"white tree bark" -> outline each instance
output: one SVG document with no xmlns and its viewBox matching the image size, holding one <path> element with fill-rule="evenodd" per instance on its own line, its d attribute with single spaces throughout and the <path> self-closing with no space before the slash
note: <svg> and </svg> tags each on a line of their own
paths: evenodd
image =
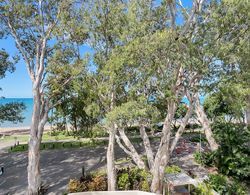
<svg viewBox="0 0 250 195">
<path fill-rule="evenodd" d="M 116 189 L 116 176 L 115 159 L 115 151 L 114 153 L 115 138 L 117 131 L 117 124 L 113 124 L 113 125 L 109 130 L 109 141 L 107 151 L 107 168 L 108 186 L 108 190 L 111 191 L 115 191 Z M 115 96 L 114 89 L 111 94 L 111 99 L 110 110 L 112 110 L 114 108 L 115 104 Z"/>
<path fill-rule="evenodd" d="M 136 150 L 125 133 L 123 128 L 119 128 L 118 131 L 119 131 L 120 137 L 131 154 L 131 157 L 138 167 L 138 168 L 143 169 L 147 169 L 146 165 L 145 164 Z"/>
<path fill-rule="evenodd" d="M 199 98 L 197 98 L 195 104 L 195 111 L 198 119 L 202 125 L 202 127 L 205 133 L 206 138 L 209 144 L 212 151 L 213 151 L 217 150 L 219 146 L 213 136 L 213 134 L 211 128 L 209 119 L 208 119 L 206 114 L 200 102 Z"/>
<path fill-rule="evenodd" d="M 173 120 L 176 109 L 176 105 L 174 101 L 175 100 L 171 100 L 168 106 L 168 113 L 165 119 L 162 132 L 163 132 L 163 136 L 162 136 L 160 144 L 157 152 L 155 156 L 154 164 L 152 172 L 153 177 L 151 185 L 151 191 L 155 193 L 159 193 L 160 194 L 162 189 L 162 185 L 164 174 L 164 170 L 169 160 L 169 150 L 171 131 L 171 124 Z"/>
<path fill-rule="evenodd" d="M 109 131 L 109 141 L 107 151 L 107 168 L 108 186 L 108 190 L 111 191 L 115 191 L 116 189 L 116 175 L 115 162 L 114 151 L 115 137 L 117 129 L 118 128 L 114 128 Z"/>
<path fill-rule="evenodd" d="M 145 126 L 143 125 L 141 125 L 140 128 L 140 134 L 143 141 L 143 142 L 145 149 L 146 154 L 148 162 L 149 170 L 152 170 L 154 162 L 154 156 L 153 151 L 151 146 L 150 141 L 147 134 L 145 130 Z"/>
<path fill-rule="evenodd" d="M 186 114 L 185 115 L 179 127 L 177 132 L 176 133 L 174 138 L 171 144 L 170 151 L 170 155 L 171 155 L 177 144 L 179 139 L 180 139 L 181 136 L 185 129 L 186 125 L 187 125 L 189 120 L 192 115 L 193 111 L 193 101 L 190 101 L 190 104 Z"/>
</svg>

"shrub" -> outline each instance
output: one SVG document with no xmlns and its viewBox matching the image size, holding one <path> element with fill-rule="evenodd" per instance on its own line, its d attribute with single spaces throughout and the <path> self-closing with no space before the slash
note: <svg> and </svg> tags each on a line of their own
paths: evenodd
<svg viewBox="0 0 250 195">
<path fill-rule="evenodd" d="M 129 180 L 129 174 L 127 173 L 123 173 L 118 177 L 117 186 L 118 184 L 118 189 L 123 190 L 129 190 L 129 189 L 131 185 L 130 181 Z"/>
<path fill-rule="evenodd" d="M 220 146 L 217 152 L 217 166 L 219 171 L 224 174 L 235 177 L 239 179 L 245 179 L 250 177 L 250 159 L 249 157 L 250 153 L 250 149 L 248 145 L 250 141 L 250 128 L 245 127 L 244 125 L 227 123 L 215 123 L 213 126 L 213 130 L 215 133 L 216 137 L 220 144 Z"/>
<path fill-rule="evenodd" d="M 136 168 L 125 168 L 118 170 L 117 177 L 117 181 L 118 189 L 121 190 L 135 190 L 150 191 L 150 187 L 151 175 L 148 171 Z M 72 193 L 72 192 L 93 191 L 106 191 L 107 189 L 107 178 L 106 173 L 102 172 L 99 172 L 101 171 L 86 175 L 81 177 L 80 180 L 72 179 L 70 181 L 68 185 L 68 192 Z"/>
<path fill-rule="evenodd" d="M 165 173 L 167 174 L 176 173 L 180 173 L 181 171 L 181 170 L 178 166 L 174 165 L 170 165 L 172 166 L 167 166 L 165 169 Z"/>
<path fill-rule="evenodd" d="M 190 139 L 191 142 L 201 142 L 199 141 L 203 142 L 207 142 L 207 141 L 204 135 L 200 136 L 201 135 L 194 135 L 196 136 L 192 136 Z"/>
<path fill-rule="evenodd" d="M 68 186 L 68 192 L 72 193 L 76 192 L 80 192 L 84 191 L 85 188 L 84 183 L 83 183 L 76 179 L 70 179 Z"/>
<path fill-rule="evenodd" d="M 117 174 L 117 179 L 118 189 L 121 190 L 136 190 L 149 191 L 150 187 L 149 184 L 151 179 L 151 175 L 148 171 L 136 168 L 123 168 L 125 169 L 120 169 Z"/>
<path fill-rule="evenodd" d="M 220 194 L 224 195 L 228 194 L 233 195 L 245 195 L 247 194 L 245 186 L 241 184 L 236 180 L 234 179 L 230 180 L 225 176 L 221 174 L 210 174 L 207 182 L 214 190 Z"/>
<path fill-rule="evenodd" d="M 200 183 L 194 190 L 192 193 L 192 194 L 197 195 L 213 195 L 211 187 L 206 183 Z"/>
<path fill-rule="evenodd" d="M 198 162 L 200 164 L 208 166 L 213 166 L 215 164 L 217 157 L 217 153 L 216 151 L 214 152 L 202 152 L 204 153 L 196 152 L 194 153 L 194 157 L 197 163 Z"/>
<path fill-rule="evenodd" d="M 94 177 L 93 176 L 91 183 L 90 181 L 87 185 L 88 191 L 103 191 L 107 190 L 107 178 L 103 175 L 98 175 Z"/>
</svg>

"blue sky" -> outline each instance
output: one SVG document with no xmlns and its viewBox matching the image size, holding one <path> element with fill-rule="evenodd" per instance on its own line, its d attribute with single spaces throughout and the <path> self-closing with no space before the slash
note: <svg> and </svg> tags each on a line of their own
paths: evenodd
<svg viewBox="0 0 250 195">
<path fill-rule="evenodd" d="M 15 65 L 16 69 L 14 73 L 7 73 L 5 78 L 1 79 L 0 82 L 0 86 L 2 89 L 2 91 L 0 91 L 0 96 L 3 96 L 7 98 L 10 97 L 32 97 L 32 85 L 26 69 L 25 64 L 21 59 L 18 64 Z M 14 55 L 18 53 L 18 52 L 15 46 L 14 40 L 10 38 L 6 38 L 8 39 L 4 39 L 0 40 L 0 47 L 5 49 L 10 55 Z"/>
<path fill-rule="evenodd" d="M 13 73 L 7 73 L 5 78 L 1 79 L 0 82 L 0 86 L 2 89 L 2 91 L 0 91 L 0 97 L 3 96 L 7 98 L 28 98 L 32 97 L 32 84 L 28 75 L 25 64 L 23 60 L 20 60 L 18 64 L 16 64 L 16 71 Z M 14 55 L 18 53 L 18 52 L 15 46 L 14 40 L 11 38 L 6 38 L 8 39 L 4 39 L 0 40 L 0 48 L 4 48 L 10 55 Z M 92 51 L 89 47 L 83 46 L 85 47 L 81 48 L 81 52 L 89 52 L 93 54 L 93 49 Z M 190 1 L 184 0 L 183 3 L 184 7 L 191 7 L 192 5 L 192 1 Z M 177 23 L 181 23 L 182 19 L 183 18 L 177 18 Z"/>
<path fill-rule="evenodd" d="M 31 98 L 32 96 L 32 84 L 26 68 L 26 66 L 23 60 L 22 59 L 15 65 L 16 69 L 14 73 L 11 73 L 7 72 L 6 77 L 0 80 L 0 86 L 2 89 L 0 92 L 0 97 L 11 98 Z M 8 39 L 4 39 L 0 40 L 0 48 L 3 48 L 12 56 L 18 53 L 18 49 L 17 51 L 13 38 L 6 38 Z M 87 52 L 93 54 L 93 50 L 92 50 L 87 46 L 83 46 L 80 51 L 83 54 Z"/>
</svg>

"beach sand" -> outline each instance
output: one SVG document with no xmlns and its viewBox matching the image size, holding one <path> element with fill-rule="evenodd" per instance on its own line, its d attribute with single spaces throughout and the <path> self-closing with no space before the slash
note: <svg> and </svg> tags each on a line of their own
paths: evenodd
<svg viewBox="0 0 250 195">
<path fill-rule="evenodd" d="M 29 134 L 30 128 L 31 127 L 28 126 L 24 127 L 1 127 L 0 130 L 0 134 L 9 135 L 16 135 L 25 134 Z M 48 131 L 52 128 L 51 127 L 50 125 L 46 125 L 44 128 L 44 131 Z"/>
</svg>

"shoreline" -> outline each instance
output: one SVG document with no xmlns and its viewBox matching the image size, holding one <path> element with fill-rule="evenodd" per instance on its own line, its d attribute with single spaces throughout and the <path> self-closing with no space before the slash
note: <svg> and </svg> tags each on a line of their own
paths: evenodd
<svg viewBox="0 0 250 195">
<path fill-rule="evenodd" d="M 30 128 L 29 126 L 25 126 L 21 127 L 0 127 L 0 134 L 10 135 L 19 134 L 29 134 Z M 49 131 L 51 128 L 51 126 L 49 125 L 45 125 L 44 130 L 45 131 Z"/>
</svg>

